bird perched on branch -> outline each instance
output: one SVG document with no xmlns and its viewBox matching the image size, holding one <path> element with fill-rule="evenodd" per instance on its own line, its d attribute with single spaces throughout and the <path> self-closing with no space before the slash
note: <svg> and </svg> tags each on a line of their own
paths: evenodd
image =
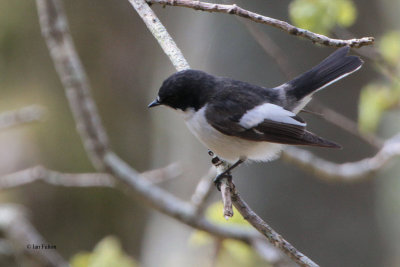
<svg viewBox="0 0 400 267">
<path fill-rule="evenodd" d="M 228 78 L 214 76 L 199 70 L 186 70 L 175 73 L 166 79 L 159 90 L 158 97 L 147 107 L 154 107 L 160 105 L 165 105 L 183 113 L 184 119 L 191 132 L 208 148 L 221 158 L 230 163 L 234 163 L 229 170 L 246 160 L 269 161 L 278 157 L 283 145 L 305 145 L 332 148 L 340 148 L 341 146 L 306 130 L 306 122 L 296 114 L 311 100 L 313 94 L 318 91 L 361 68 L 363 62 L 358 56 L 347 56 L 350 48 L 344 47 L 337 50 L 315 67 L 290 81 L 273 88 L 267 88 Z"/>
</svg>

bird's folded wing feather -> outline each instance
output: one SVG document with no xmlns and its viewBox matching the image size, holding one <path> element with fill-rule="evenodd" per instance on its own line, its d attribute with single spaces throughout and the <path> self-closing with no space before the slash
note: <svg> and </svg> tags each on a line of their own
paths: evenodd
<svg viewBox="0 0 400 267">
<path fill-rule="evenodd" d="M 299 145 L 307 145 L 339 148 L 340 146 L 332 142 L 319 137 L 312 133 L 305 130 L 306 124 L 301 118 L 292 112 L 285 109 L 277 105 L 269 103 L 263 103 L 244 112 L 240 103 L 236 103 L 237 109 L 234 102 L 230 101 L 228 110 L 225 105 L 214 104 L 207 107 L 206 117 L 208 122 L 217 130 L 229 136 L 235 136 L 243 139 L 255 141 L 264 141 L 284 144 Z M 242 110 L 242 112 L 234 113 L 233 110 Z"/>
</svg>

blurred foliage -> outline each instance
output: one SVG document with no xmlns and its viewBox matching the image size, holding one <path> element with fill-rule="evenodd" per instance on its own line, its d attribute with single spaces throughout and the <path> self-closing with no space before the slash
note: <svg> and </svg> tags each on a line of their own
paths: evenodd
<svg viewBox="0 0 400 267">
<path fill-rule="evenodd" d="M 73 256 L 71 260 L 71 267 L 109 267 L 111 266 L 116 267 L 135 267 L 139 266 L 135 261 L 122 250 L 121 245 L 118 239 L 112 236 L 108 236 L 103 239 L 97 244 L 92 252 L 81 252 Z"/>
<path fill-rule="evenodd" d="M 400 32 L 398 31 L 389 31 L 383 35 L 378 45 L 379 50 L 385 60 L 392 65 L 395 66 L 399 63 L 400 59 Z"/>
<path fill-rule="evenodd" d="M 239 267 L 270 266 L 269 264 L 262 260 L 258 254 L 248 245 L 239 241 L 228 239 L 217 239 L 205 232 L 196 230 L 190 239 L 190 244 L 197 246 L 203 246 L 216 247 L 220 241 L 221 243 L 221 249 L 218 255 L 218 262 L 217 266 L 222 267 L 222 266 Z M 222 224 L 228 227 L 243 228 L 251 228 L 251 226 L 240 214 L 233 206 L 234 216 L 227 221 L 222 215 L 223 213 L 223 206 L 222 202 L 217 202 L 209 206 L 205 213 L 206 218 L 210 221 L 216 224 Z"/>
<path fill-rule="evenodd" d="M 360 129 L 365 132 L 370 132 L 374 131 L 377 127 L 381 117 L 384 111 L 391 106 L 394 99 L 391 95 L 391 89 L 385 85 L 381 84 L 369 84 L 363 88 L 360 96 L 359 111 L 359 121 Z"/>
<path fill-rule="evenodd" d="M 206 218 L 210 220 L 210 221 L 214 223 L 219 224 L 234 226 L 247 227 L 251 227 L 249 223 L 242 217 L 235 207 L 233 207 L 234 215 L 228 220 L 227 220 L 222 216 L 223 212 L 223 206 L 222 202 L 216 202 L 208 207 L 205 213 Z"/>
<path fill-rule="evenodd" d="M 399 106 L 400 102 L 400 80 L 397 78 L 400 73 L 400 32 L 396 31 L 389 31 L 382 36 L 378 43 L 378 52 L 382 55 L 383 61 L 379 66 L 382 71 L 385 71 L 387 76 L 390 77 L 385 83 L 381 82 L 373 82 L 367 85 L 362 89 L 360 98 L 359 109 L 359 126 L 361 131 L 368 132 L 372 132 L 376 130 L 384 112 Z"/>
<path fill-rule="evenodd" d="M 352 0 L 338 0 L 334 1 L 328 0 L 294 0 L 289 6 L 289 15 L 295 26 L 309 30 L 321 34 L 327 34 L 331 29 L 337 25 L 343 27 L 348 27 L 353 24 L 357 16 L 357 11 Z"/>
</svg>

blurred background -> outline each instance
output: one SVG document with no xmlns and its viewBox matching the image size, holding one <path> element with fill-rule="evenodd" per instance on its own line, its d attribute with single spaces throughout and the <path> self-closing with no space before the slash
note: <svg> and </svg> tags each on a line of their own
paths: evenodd
<svg viewBox="0 0 400 267">
<path fill-rule="evenodd" d="M 162 167 L 174 162 L 182 163 L 182 176 L 160 185 L 183 199 L 189 199 L 200 177 L 206 173 L 210 165 L 210 159 L 205 148 L 190 134 L 180 116 L 165 108 L 148 110 L 147 105 L 155 96 L 163 80 L 176 71 L 128 1 L 95 1 L 69 0 L 64 5 L 76 47 L 90 79 L 94 97 L 115 151 L 140 172 Z M 243 197 L 256 212 L 298 249 L 322 266 L 400 266 L 400 177 L 399 160 L 395 159 L 373 176 L 354 183 L 339 183 L 327 182 L 282 160 L 267 163 L 242 165 L 234 174 L 236 184 Z M 148 206 L 113 189 L 56 187 L 39 182 L 0 192 L 0 202 L 20 204 L 28 209 L 31 222 L 49 243 L 57 246 L 57 252 L 72 262 L 79 253 L 92 251 L 106 237 L 112 235 L 121 245 L 121 249 L 141 266 L 211 266 L 214 244 L 193 242 L 193 229 L 154 211 Z M 46 109 L 45 120 L 0 131 L 0 174 L 4 175 L 40 164 L 57 171 L 78 173 L 94 171 L 83 148 L 61 85 L 40 32 L 35 1 L 0 1 L 0 112 L 12 110 L 37 103 Z M 398 68 L 400 56 L 400 1 L 356 0 L 326 1 L 297 0 L 247 1 L 242 0 L 234 2 L 244 8 L 275 18 L 285 20 L 305 28 L 339 38 L 376 36 L 375 52 L 367 48 L 360 49 L 368 55 L 379 53 L 382 59 L 378 61 L 364 57 L 364 67 L 356 73 L 318 93 L 314 98 L 356 122 L 362 131 L 386 139 L 400 131 Z M 184 8 L 152 6 L 179 46 L 192 68 L 268 87 L 279 85 L 287 80 L 287 76 L 269 54 L 265 52 L 240 19 L 230 15 L 196 11 Z M 375 155 L 377 148 L 315 115 L 302 114 L 313 132 L 342 144 L 343 150 L 311 149 L 315 154 L 338 163 L 355 161 Z M 254 25 L 259 34 L 268 36 L 288 60 L 294 76 L 304 72 L 333 52 L 334 48 L 320 46 L 265 25 Z M 269 264 L 240 259 L 231 263 L 221 255 L 215 266 L 267 266 Z M 0 266 L 20 266 L 14 256 L 5 254 L 0 256 Z M 220 195 L 214 190 L 213 201 L 220 201 Z"/>
</svg>

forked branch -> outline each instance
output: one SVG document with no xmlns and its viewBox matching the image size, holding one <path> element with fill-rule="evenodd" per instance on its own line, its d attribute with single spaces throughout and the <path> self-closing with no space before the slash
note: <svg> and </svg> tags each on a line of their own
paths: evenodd
<svg viewBox="0 0 400 267">
<path fill-rule="evenodd" d="M 135 195 L 165 214 L 197 229 L 206 231 L 220 238 L 233 238 L 247 243 L 251 245 L 261 237 L 255 231 L 231 228 L 213 224 L 198 214 L 196 207 L 178 198 L 161 188 L 156 186 L 147 180 L 122 160 L 109 148 L 108 139 L 90 92 L 90 87 L 81 63 L 75 50 L 69 31 L 67 21 L 60 0 L 37 0 L 42 31 L 58 73 L 63 83 L 76 123 L 78 131 L 85 145 L 86 151 L 98 170 L 105 170 L 111 173 Z M 208 4 L 217 9 L 223 7 L 219 12 L 231 13 L 279 28 L 293 34 L 307 38 L 315 42 L 328 45 L 339 46 L 348 45 L 356 47 L 372 43 L 373 38 L 346 40 L 338 40 L 315 34 L 305 30 L 297 28 L 287 23 L 250 12 L 236 6 Z M 148 5 L 145 0 L 129 0 L 166 53 L 177 70 L 188 69 L 189 65 L 175 43 L 157 17 Z M 274 245 L 292 258 L 301 266 L 317 266 L 317 265 L 284 240 L 280 235 L 276 233 L 258 216 L 249 208 L 235 191 L 232 195 L 233 204 L 237 207 L 244 217 Z M 195 3 L 202 4 L 198 1 L 164 1 L 164 4 L 173 3 L 191 4 Z M 163 1 L 149 1 L 157 4 Z"/>
</svg>

